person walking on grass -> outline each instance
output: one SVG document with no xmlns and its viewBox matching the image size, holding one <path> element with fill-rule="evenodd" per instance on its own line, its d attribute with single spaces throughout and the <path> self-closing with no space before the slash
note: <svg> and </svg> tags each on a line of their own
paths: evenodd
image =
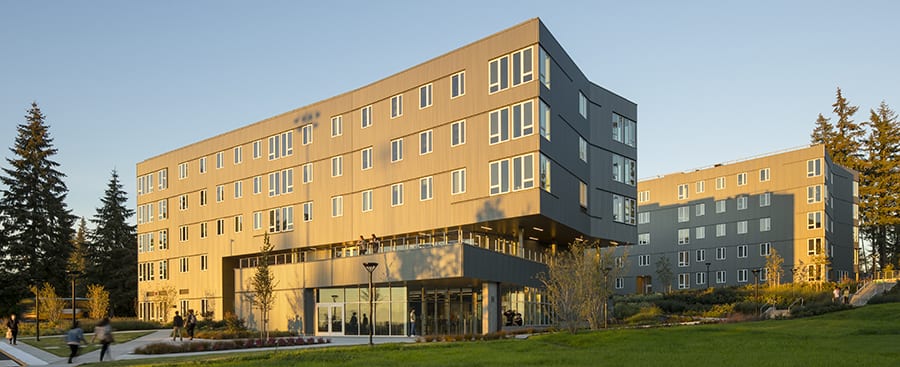
<svg viewBox="0 0 900 367">
<path fill-rule="evenodd" d="M 188 312 L 189 312 L 187 318 L 186 322 L 187 326 L 187 332 L 191 341 L 194 339 L 195 330 L 197 323 L 197 319 L 196 317 L 193 309 L 189 309 Z"/>
<path fill-rule="evenodd" d="M 91 343 L 94 343 L 98 338 L 102 346 L 100 354 L 100 361 L 102 362 L 105 355 L 109 355 L 110 359 L 112 359 L 111 351 L 109 353 L 109 345 L 114 341 L 113 338 L 112 331 L 109 318 L 105 316 L 97 325 L 94 329 L 94 335 L 92 338 Z"/>
<path fill-rule="evenodd" d="M 173 319 L 173 342 L 178 338 L 183 342 L 182 329 L 184 325 L 184 321 L 177 310 Z"/>
<path fill-rule="evenodd" d="M 73 321 L 73 325 L 71 329 L 67 332 L 65 339 L 66 343 L 70 349 L 70 354 L 68 360 L 69 364 L 73 363 L 73 358 L 77 356 L 81 344 L 85 342 L 83 330 L 79 327 L 79 322 L 77 321 Z"/>
</svg>

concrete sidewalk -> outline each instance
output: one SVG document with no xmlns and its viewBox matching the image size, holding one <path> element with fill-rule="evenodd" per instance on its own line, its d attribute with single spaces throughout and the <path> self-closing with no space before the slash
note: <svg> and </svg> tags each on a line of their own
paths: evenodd
<svg viewBox="0 0 900 367">
<path fill-rule="evenodd" d="M 227 350 L 153 355 L 133 354 L 134 350 L 142 346 L 160 342 L 177 344 L 182 343 L 190 343 L 190 341 L 171 341 L 171 329 L 161 329 L 142 337 L 121 344 L 115 343 L 110 346 L 110 352 L 113 360 L 125 360 L 185 356 L 255 352 L 338 346 L 363 345 L 368 344 L 369 340 L 367 336 L 336 336 L 323 338 L 331 339 L 331 343 L 300 346 L 292 346 Z M 99 361 L 100 349 L 76 357 L 71 365 L 67 363 L 68 357 L 60 357 L 20 342 L 16 345 L 10 345 L 3 341 L 0 345 L 0 351 L 10 356 L 14 360 L 26 365 L 41 366 L 63 365 L 67 366 Z M 415 342 L 415 338 L 390 336 L 392 337 L 374 337 L 372 342 L 376 344 L 397 343 L 410 343 Z M 60 348 L 67 348 L 62 342 L 62 337 L 57 335 L 43 338 L 60 338 Z M 110 360 L 108 355 L 104 357 L 104 361 Z M 86 340 L 90 340 L 90 336 L 86 336 Z"/>
</svg>

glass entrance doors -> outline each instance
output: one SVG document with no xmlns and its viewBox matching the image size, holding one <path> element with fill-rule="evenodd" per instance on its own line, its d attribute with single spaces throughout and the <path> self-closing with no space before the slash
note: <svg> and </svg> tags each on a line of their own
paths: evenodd
<svg viewBox="0 0 900 367">
<path fill-rule="evenodd" d="M 316 306 L 316 315 L 317 335 L 344 335 L 343 327 L 344 323 L 343 318 L 344 316 L 343 303 L 318 303 Z"/>
</svg>

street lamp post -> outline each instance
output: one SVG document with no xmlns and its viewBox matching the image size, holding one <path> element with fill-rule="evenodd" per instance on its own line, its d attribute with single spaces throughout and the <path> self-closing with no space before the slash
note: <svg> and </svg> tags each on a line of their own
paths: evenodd
<svg viewBox="0 0 900 367">
<path fill-rule="evenodd" d="M 608 308 L 609 296 L 608 291 L 609 287 L 608 276 L 609 272 L 613 269 L 610 267 L 604 267 L 603 270 L 604 277 L 603 300 L 604 304 L 603 305 L 603 313 L 604 329 L 608 328 Z"/>
<path fill-rule="evenodd" d="M 376 319 L 374 311 L 374 293 L 372 277 L 373 272 L 377 268 L 378 264 L 377 262 L 367 262 L 362 264 L 366 270 L 369 274 L 369 296 L 370 310 L 369 343 L 370 346 L 374 346 L 373 340 L 375 321 Z"/>
<path fill-rule="evenodd" d="M 707 262 L 705 263 L 706 267 L 706 288 L 709 289 L 710 287 L 711 280 L 710 279 L 710 269 L 711 263 L 709 262 Z"/>
<path fill-rule="evenodd" d="M 77 320 L 76 309 L 76 294 L 75 290 L 76 284 L 76 278 L 83 273 L 77 270 L 71 270 L 66 272 L 71 276 L 72 280 L 72 287 L 71 292 L 72 290 L 71 298 L 72 302 L 71 306 L 72 318 L 72 322 L 73 328 Z"/>
<path fill-rule="evenodd" d="M 40 341 L 40 300 L 39 302 L 40 296 L 40 289 L 35 286 L 37 291 L 35 295 L 35 317 L 36 337 L 36 341 Z"/>
<path fill-rule="evenodd" d="M 752 270 L 755 280 L 755 298 L 756 312 L 758 318 L 760 314 L 759 295 L 759 277 L 760 269 L 757 268 Z"/>
</svg>

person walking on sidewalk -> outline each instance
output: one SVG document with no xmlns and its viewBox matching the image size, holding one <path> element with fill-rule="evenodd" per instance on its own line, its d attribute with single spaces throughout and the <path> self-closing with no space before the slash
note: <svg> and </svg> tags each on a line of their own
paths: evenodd
<svg viewBox="0 0 900 367">
<path fill-rule="evenodd" d="M 73 322 L 73 326 L 67 333 L 65 339 L 66 343 L 70 349 L 70 354 L 68 359 L 68 363 L 73 363 L 73 358 L 77 356 L 81 343 L 85 342 L 83 330 L 79 327 L 79 323 L 77 320 Z"/>
<path fill-rule="evenodd" d="M 186 322 L 187 324 L 187 332 L 191 341 L 194 339 L 194 335 L 197 322 L 197 318 L 196 317 L 193 309 L 189 309 L 188 312 L 189 312 L 187 318 Z"/>
<path fill-rule="evenodd" d="M 177 310 L 173 319 L 173 342 L 178 338 L 183 342 L 182 329 L 184 325 L 184 321 Z"/>
<path fill-rule="evenodd" d="M 17 336 L 19 332 L 19 320 L 17 319 L 15 314 L 11 314 L 9 319 L 6 323 L 8 344 L 13 345 L 17 345 Z"/>
<path fill-rule="evenodd" d="M 94 335 L 92 338 L 91 343 L 94 343 L 98 338 L 102 346 L 100 354 L 100 359 L 101 363 L 105 354 L 109 354 L 111 360 L 112 358 L 111 352 L 109 352 L 109 345 L 114 341 L 113 338 L 112 331 L 109 318 L 105 317 L 97 325 L 94 329 Z"/>
</svg>

